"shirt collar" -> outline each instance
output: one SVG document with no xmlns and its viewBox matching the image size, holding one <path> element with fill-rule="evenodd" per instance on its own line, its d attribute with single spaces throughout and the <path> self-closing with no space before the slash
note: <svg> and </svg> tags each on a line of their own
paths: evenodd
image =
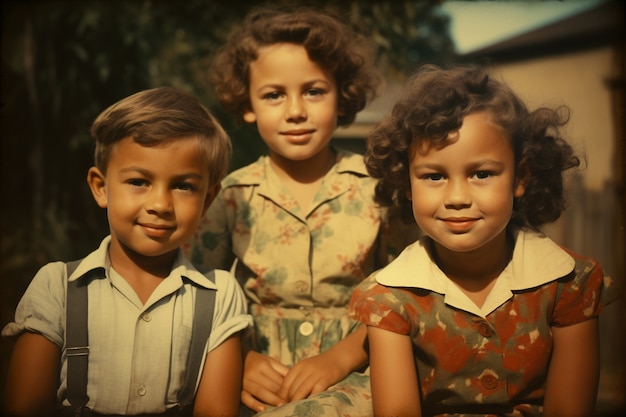
<svg viewBox="0 0 626 417">
<path fill-rule="evenodd" d="M 83 258 L 77 267 L 67 280 L 72 281 L 82 278 L 90 271 L 97 270 L 101 272 L 99 278 L 105 278 L 110 265 L 108 250 L 111 240 L 111 236 L 107 236 L 102 241 L 98 249 Z M 182 276 L 199 286 L 212 289 L 217 289 L 216 285 L 194 267 L 180 248 L 168 278 L 177 276 L 180 281 L 180 285 L 182 285 Z"/>
<path fill-rule="evenodd" d="M 394 287 L 407 287 L 424 289 L 444 295 L 446 303 L 483 316 L 492 311 L 512 296 L 512 292 L 537 287 L 565 276 L 574 270 L 575 260 L 557 244 L 543 234 L 537 232 L 520 230 L 515 233 L 515 245 L 512 258 L 497 280 L 482 309 L 474 305 L 446 276 L 432 260 L 429 253 L 430 237 L 424 237 L 408 247 L 391 263 L 377 274 L 376 281 L 382 285 Z"/>
</svg>

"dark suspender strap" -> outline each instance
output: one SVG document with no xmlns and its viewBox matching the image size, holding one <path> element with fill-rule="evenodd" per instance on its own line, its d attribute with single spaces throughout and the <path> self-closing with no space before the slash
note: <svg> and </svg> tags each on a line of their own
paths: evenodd
<svg viewBox="0 0 626 417">
<path fill-rule="evenodd" d="M 75 280 L 68 283 L 66 306 L 66 352 L 68 364 L 67 369 L 67 399 L 75 410 L 79 413 L 88 402 L 87 389 L 89 344 L 88 346 L 88 308 L 87 283 L 83 280 Z M 202 358 L 212 327 L 215 303 L 216 290 L 196 286 L 196 294 L 190 351 L 187 362 L 186 377 L 179 395 L 179 403 L 182 409 L 193 402 L 195 395 L 195 389 Z M 66 263 L 67 279 L 81 262 L 79 260 Z M 207 275 L 210 281 L 215 282 L 215 271 L 210 271 Z"/>
<path fill-rule="evenodd" d="M 67 368 L 67 399 L 75 410 L 79 411 L 83 409 L 88 402 L 87 389 L 88 361 L 89 350 L 88 339 L 88 310 L 87 281 L 82 280 L 69 281 L 69 277 L 80 263 L 79 260 L 66 263 L 66 267 L 68 283 L 66 306 L 66 344 Z"/>
<path fill-rule="evenodd" d="M 196 286 L 196 294 L 190 351 L 187 361 L 186 372 L 186 377 L 178 397 L 180 407 L 186 407 L 194 401 L 196 384 L 203 354 L 208 341 L 212 326 L 214 312 L 216 291 L 212 289 Z M 215 273 L 212 269 L 206 276 L 210 281 L 215 282 Z"/>
</svg>

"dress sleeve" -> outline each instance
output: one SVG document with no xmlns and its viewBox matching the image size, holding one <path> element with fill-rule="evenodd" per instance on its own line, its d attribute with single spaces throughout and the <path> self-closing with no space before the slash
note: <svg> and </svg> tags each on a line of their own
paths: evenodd
<svg viewBox="0 0 626 417">
<path fill-rule="evenodd" d="M 575 269 L 571 276 L 559 283 L 558 295 L 553 314 L 553 325 L 562 327 L 575 324 L 598 316 L 604 306 L 616 299 L 618 292 L 611 278 L 605 275 L 601 266 L 594 260 L 570 252 L 576 262 Z"/>
<path fill-rule="evenodd" d="M 350 317 L 367 325 L 379 328 L 403 335 L 409 335 L 411 332 L 410 320 L 406 310 L 404 302 L 397 297 L 396 290 L 378 284 L 375 279 L 376 271 L 368 278 L 360 283 L 356 288 L 351 299 L 350 308 Z"/>
<path fill-rule="evenodd" d="M 189 246 L 184 248 L 186 254 L 194 264 L 202 267 L 229 270 L 234 260 L 234 256 L 232 251 L 231 232 L 231 228 L 229 224 L 234 223 L 234 209 L 231 203 L 229 207 L 229 189 L 222 189 L 210 206 L 200 223 L 198 230 L 192 239 Z"/>
<path fill-rule="evenodd" d="M 42 335 L 62 349 L 64 342 L 65 303 L 66 295 L 66 283 L 65 262 L 54 262 L 43 266 L 37 273 L 27 288 L 16 309 L 14 321 L 7 324 L 2 331 L 2 337 L 17 336 L 25 332 L 34 332 Z"/>
</svg>

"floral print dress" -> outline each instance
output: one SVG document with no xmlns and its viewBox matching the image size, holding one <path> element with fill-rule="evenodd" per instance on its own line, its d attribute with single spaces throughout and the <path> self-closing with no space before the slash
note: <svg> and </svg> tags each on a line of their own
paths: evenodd
<svg viewBox="0 0 626 417">
<path fill-rule="evenodd" d="M 552 346 L 551 327 L 572 325 L 598 316 L 603 305 L 614 299 L 617 292 L 611 279 L 603 274 L 602 268 L 593 260 L 565 250 L 543 235 L 533 232 L 518 231 L 512 260 L 499 277 L 482 308 L 478 307 L 448 279 L 430 258 L 429 251 L 431 241 L 426 237 L 409 247 L 391 264 L 362 283 L 355 292 L 351 306 L 351 315 L 366 324 L 412 337 L 422 397 L 422 408 L 425 416 L 541 416 L 546 377 Z"/>
<path fill-rule="evenodd" d="M 242 286 L 249 301 L 249 311 L 254 319 L 254 331 L 248 341 L 254 350 L 270 356 L 288 366 L 325 351 L 355 329 L 359 322 L 348 317 L 349 302 L 355 287 L 373 271 L 387 264 L 411 240 L 410 226 L 390 227 L 393 220 L 373 202 L 375 180 L 367 175 L 361 155 L 337 149 L 337 162 L 326 176 L 308 212 L 302 210 L 271 168 L 268 157 L 263 156 L 256 162 L 229 175 L 222 183 L 222 190 L 205 215 L 192 247 L 188 249 L 193 262 L 207 267 L 231 269 Z M 317 399 L 303 404 L 294 403 L 270 412 L 272 416 L 286 415 L 340 415 L 351 416 L 371 414 L 369 380 L 366 375 L 353 375 L 337 389 L 340 394 L 334 395 L 332 390 L 318 395 Z M 338 410 L 324 402 L 337 402 Z M 338 411 L 345 407 L 352 407 L 352 411 Z M 306 414 L 301 414 L 303 407 L 308 410 Z"/>
</svg>

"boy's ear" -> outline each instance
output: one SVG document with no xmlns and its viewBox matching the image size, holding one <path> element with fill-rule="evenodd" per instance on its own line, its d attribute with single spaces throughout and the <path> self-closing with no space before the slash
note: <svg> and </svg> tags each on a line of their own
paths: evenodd
<svg viewBox="0 0 626 417">
<path fill-rule="evenodd" d="M 516 172 L 513 193 L 514 197 L 518 198 L 522 197 L 525 193 L 527 185 L 530 179 L 531 173 L 528 164 L 527 160 L 524 158 L 519 162 Z"/>
<path fill-rule="evenodd" d="M 251 124 L 256 122 L 256 114 L 251 110 L 247 110 L 243 113 L 243 117 L 244 121 Z"/>
<path fill-rule="evenodd" d="M 91 167 L 88 172 L 87 177 L 87 181 L 93 196 L 98 206 L 102 208 L 106 208 L 108 203 L 106 187 L 106 181 L 105 177 L 99 169 L 95 167 Z"/>
<path fill-rule="evenodd" d="M 203 207 L 202 215 L 204 216 L 204 215 L 209 207 L 220 191 L 221 190 L 221 186 L 219 183 L 210 189 L 209 189 L 206 195 Z"/>
</svg>

